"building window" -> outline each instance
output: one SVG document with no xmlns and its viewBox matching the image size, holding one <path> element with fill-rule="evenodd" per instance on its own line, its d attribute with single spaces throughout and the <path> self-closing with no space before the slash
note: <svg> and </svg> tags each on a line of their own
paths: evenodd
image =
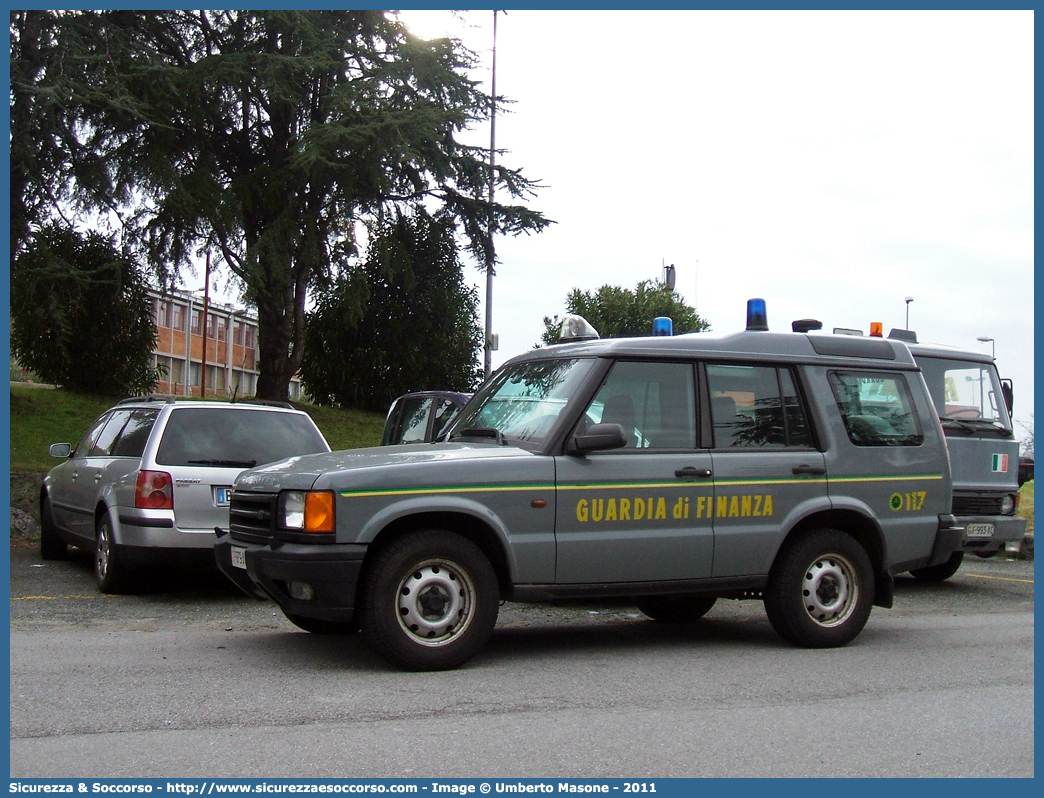
<svg viewBox="0 0 1044 798">
<path fill-rule="evenodd" d="M 253 349 L 255 345 L 255 329 L 251 326 L 247 326 L 245 330 L 245 341 L 244 346 L 250 349 Z"/>
<path fill-rule="evenodd" d="M 172 329 L 179 331 L 184 332 L 185 328 L 185 313 L 186 309 L 184 305 L 178 304 L 174 304 L 172 310 Z"/>
<path fill-rule="evenodd" d="M 199 336 L 202 335 L 202 315 L 200 309 L 193 308 L 191 316 L 191 334 Z"/>
</svg>

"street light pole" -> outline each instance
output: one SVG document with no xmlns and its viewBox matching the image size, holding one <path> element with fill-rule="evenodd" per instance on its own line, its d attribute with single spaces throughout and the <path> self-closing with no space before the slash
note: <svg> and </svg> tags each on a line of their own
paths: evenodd
<svg viewBox="0 0 1044 798">
<path fill-rule="evenodd" d="M 494 173 L 495 153 L 496 82 L 496 53 L 497 11 L 493 11 L 493 40 L 491 94 L 491 110 L 490 167 L 488 193 L 489 199 L 488 236 L 486 260 L 485 322 L 484 379 L 488 379 L 491 373 L 493 339 L 492 332 L 492 306 L 494 267 L 494 254 L 493 239 L 495 223 L 494 206 L 494 197 L 495 177 Z"/>
<path fill-rule="evenodd" d="M 911 302 L 914 301 L 914 297 L 910 296 L 905 297 L 906 309 L 906 322 L 905 329 L 908 330 L 910 329 L 909 320 L 909 307 Z"/>
</svg>

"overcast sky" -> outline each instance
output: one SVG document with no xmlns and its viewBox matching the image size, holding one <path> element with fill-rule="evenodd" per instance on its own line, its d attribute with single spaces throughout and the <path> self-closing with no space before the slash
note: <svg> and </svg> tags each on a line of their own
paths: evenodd
<svg viewBox="0 0 1044 798">
<path fill-rule="evenodd" d="M 514 103 L 497 121 L 497 146 L 509 152 L 498 160 L 545 184 L 531 205 L 558 222 L 542 234 L 496 240 L 500 265 L 494 282 L 493 327 L 501 342 L 493 366 L 535 345 L 542 333 L 542 317 L 563 313 L 567 292 L 661 278 L 663 263 L 676 265 L 678 293 L 719 333 L 743 328 L 747 298 L 764 297 L 772 330 L 789 330 L 792 319 L 816 317 L 827 327 L 905 327 L 909 295 L 909 322 L 921 340 L 989 352 L 978 336 L 994 338 L 999 370 L 1015 380 L 1015 419 L 1030 426 L 1033 409 L 1033 66 L 1033 12 L 923 11 L 678 11 L 664 12 L 519 10 L 498 15 L 496 91 Z M 488 84 L 493 12 L 465 12 L 463 25 L 446 12 L 407 12 L 403 17 L 415 32 L 428 38 L 451 32 L 484 59 L 486 67 L 475 74 Z M 470 265 L 468 273 L 484 298 L 484 276 Z M 474 138 L 488 143 L 488 129 Z"/>
</svg>

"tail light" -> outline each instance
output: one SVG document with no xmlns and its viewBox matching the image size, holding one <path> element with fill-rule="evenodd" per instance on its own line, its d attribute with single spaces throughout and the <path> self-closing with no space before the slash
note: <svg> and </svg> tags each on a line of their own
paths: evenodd
<svg viewBox="0 0 1044 798">
<path fill-rule="evenodd" d="M 171 476 L 165 472 L 143 470 L 138 472 L 135 497 L 135 507 L 145 509 L 173 509 L 173 484 Z"/>
</svg>

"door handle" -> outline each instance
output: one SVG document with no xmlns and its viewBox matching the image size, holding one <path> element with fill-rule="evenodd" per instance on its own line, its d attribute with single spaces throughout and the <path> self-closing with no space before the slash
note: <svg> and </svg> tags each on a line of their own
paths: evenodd
<svg viewBox="0 0 1044 798">
<path fill-rule="evenodd" d="M 709 469 L 700 469 L 693 467 L 685 467 L 674 471 L 677 478 L 708 478 L 712 476 L 712 471 Z"/>
<path fill-rule="evenodd" d="M 822 467 L 811 466 L 807 465 L 800 465 L 792 469 L 793 474 L 798 475 L 814 475 L 818 476 L 826 474 L 826 469 Z"/>
</svg>

